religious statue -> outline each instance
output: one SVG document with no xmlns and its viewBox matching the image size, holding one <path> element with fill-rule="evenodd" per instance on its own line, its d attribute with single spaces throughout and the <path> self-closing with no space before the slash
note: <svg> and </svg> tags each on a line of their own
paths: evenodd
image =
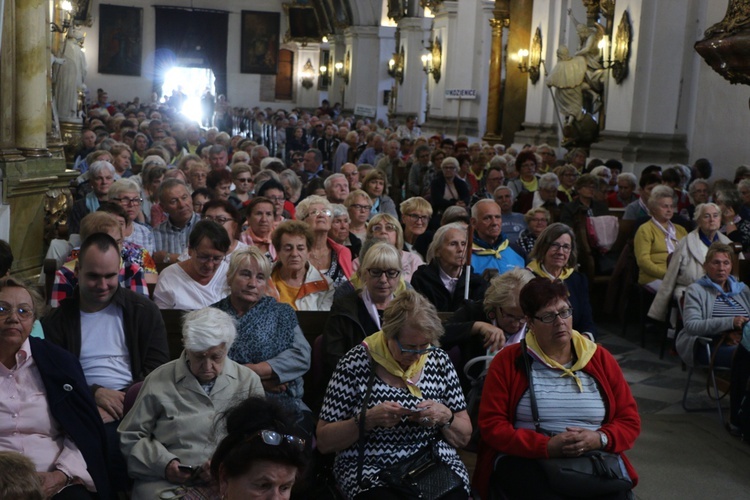
<svg viewBox="0 0 750 500">
<path fill-rule="evenodd" d="M 80 121 L 79 92 L 85 89 L 86 67 L 85 55 L 82 50 L 82 42 L 84 35 L 80 27 L 72 27 L 68 33 L 62 57 L 62 63 L 59 68 L 55 82 L 55 98 L 60 121 L 75 122 Z"/>
<path fill-rule="evenodd" d="M 575 25 L 580 42 L 575 55 L 584 57 L 586 62 L 587 69 L 585 75 L 587 86 L 585 98 L 585 107 L 589 113 L 594 114 L 601 108 L 604 85 L 604 81 L 605 71 L 602 65 L 600 43 L 606 36 L 604 27 L 598 23 L 593 23 L 593 26 L 589 26 L 578 21 L 572 13 L 572 9 L 568 9 L 568 13 L 571 17 Z"/>
<path fill-rule="evenodd" d="M 561 45 L 557 50 L 557 62 L 550 72 L 546 79 L 546 84 L 550 89 L 554 88 L 554 99 L 558 113 L 562 115 L 561 124 L 567 144 L 578 146 L 589 145 L 597 135 L 598 127 L 591 114 L 587 112 L 584 106 L 584 93 L 591 90 L 586 78 L 587 72 L 586 58 L 580 54 L 572 56 L 567 46 Z"/>
</svg>

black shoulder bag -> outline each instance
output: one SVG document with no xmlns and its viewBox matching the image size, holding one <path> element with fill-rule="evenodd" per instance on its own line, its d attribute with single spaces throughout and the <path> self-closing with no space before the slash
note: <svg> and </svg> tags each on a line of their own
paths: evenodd
<svg viewBox="0 0 750 500">
<path fill-rule="evenodd" d="M 439 458 L 438 439 L 433 440 L 411 456 L 398 463 L 382 469 L 374 476 L 363 479 L 364 450 L 366 441 L 365 428 L 365 422 L 367 406 L 370 398 L 375 376 L 375 365 L 371 358 L 370 365 L 371 369 L 359 419 L 358 462 L 358 483 L 364 489 L 368 489 L 373 486 L 373 481 L 381 481 L 388 487 L 409 497 L 439 500 L 447 495 L 464 487 L 461 477 Z"/>
<path fill-rule="evenodd" d="M 628 491 L 633 488 L 633 483 L 624 473 L 620 464 L 620 457 L 616 454 L 598 450 L 587 452 L 580 457 L 535 459 L 547 478 L 552 489 L 560 495 L 581 498 L 588 498 Z M 530 363 L 525 338 L 521 342 L 525 369 L 529 383 L 530 404 L 535 427 L 537 432 L 549 436 L 554 434 L 544 430 L 541 426 L 535 394 Z"/>
</svg>

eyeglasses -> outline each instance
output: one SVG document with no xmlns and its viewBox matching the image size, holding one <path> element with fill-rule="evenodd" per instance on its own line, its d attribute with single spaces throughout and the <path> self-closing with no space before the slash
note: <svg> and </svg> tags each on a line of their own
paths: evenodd
<svg viewBox="0 0 750 500">
<path fill-rule="evenodd" d="M 558 316 L 561 319 L 566 319 L 572 316 L 573 312 L 573 308 L 567 308 L 555 313 L 550 312 L 545 314 L 541 316 L 535 316 L 534 318 L 546 324 L 550 324 L 554 322 Z"/>
<path fill-rule="evenodd" d="M 196 254 L 195 259 L 201 263 L 205 264 L 206 263 L 211 262 L 215 264 L 221 263 L 223 259 L 224 261 L 225 256 L 215 256 Z"/>
<path fill-rule="evenodd" d="M 555 250 L 553 251 L 558 251 L 562 250 L 562 252 L 567 253 L 571 252 L 572 248 L 573 247 L 569 244 L 562 244 L 555 242 L 554 242 L 550 244 L 550 249 Z"/>
<path fill-rule="evenodd" d="M 350 207 L 360 211 L 368 211 L 372 209 L 372 207 L 371 205 L 351 204 Z"/>
<path fill-rule="evenodd" d="M 233 221 L 234 219 L 226 217 L 219 216 L 215 216 L 203 215 L 202 218 L 204 220 L 210 220 L 218 223 L 222 225 L 230 221 Z"/>
<path fill-rule="evenodd" d="M 321 209 L 314 209 L 316 210 L 311 210 L 307 215 L 307 217 L 313 216 L 316 217 L 321 214 L 326 216 L 327 217 L 331 217 L 332 215 L 332 211 L 328 209 L 324 209 L 320 210 Z"/>
<path fill-rule="evenodd" d="M 395 225 L 391 224 L 387 224 L 383 225 L 377 224 L 371 228 L 372 232 L 376 233 L 384 231 L 389 232 L 393 232 L 397 231 L 397 227 Z"/>
<path fill-rule="evenodd" d="M 525 316 L 518 316 L 504 312 L 502 308 L 498 308 L 499 311 L 502 317 L 506 318 L 521 324 L 525 324 L 527 321 Z"/>
<path fill-rule="evenodd" d="M 420 222 L 425 223 L 429 220 L 429 216 L 424 215 L 412 214 L 406 214 L 406 217 L 410 218 L 414 223 Z"/>
<path fill-rule="evenodd" d="M 402 354 L 412 354 L 421 355 L 436 350 L 436 347 L 430 346 L 424 349 L 408 349 L 403 347 L 398 338 L 396 338 L 397 344 Z"/>
<path fill-rule="evenodd" d="M 132 198 L 123 197 L 119 198 L 113 198 L 113 200 L 124 205 L 130 206 L 135 205 L 140 205 L 143 201 L 143 199 L 139 197 L 137 198 Z"/>
<path fill-rule="evenodd" d="M 264 443 L 271 446 L 279 446 L 283 443 L 290 445 L 301 452 L 304 448 L 305 440 L 296 436 L 284 434 L 271 430 L 262 430 L 249 437 L 248 441 L 253 440 L 258 437 L 261 438 Z"/>
<path fill-rule="evenodd" d="M 294 157 L 293 162 L 302 162 L 305 160 L 302 158 L 295 158 Z"/>
<path fill-rule="evenodd" d="M 286 199 L 282 196 L 266 196 L 269 200 L 273 202 L 278 202 L 283 201 Z"/>
<path fill-rule="evenodd" d="M 236 177 L 235 182 L 240 183 L 251 183 L 253 182 L 252 178 L 237 178 Z"/>
<path fill-rule="evenodd" d="M 374 278 L 380 278 L 384 274 L 390 279 L 397 278 L 401 273 L 401 271 L 396 269 L 386 269 L 388 270 L 372 268 L 367 270 L 370 276 Z"/>
<path fill-rule="evenodd" d="M 529 220 L 531 221 L 529 222 L 538 223 L 546 223 L 548 219 L 544 218 L 533 218 Z M 570 249 L 571 248 L 567 249 L 570 250 Z"/>
<path fill-rule="evenodd" d="M 0 319 L 4 319 L 10 317 L 13 312 L 16 312 L 21 319 L 28 319 L 33 317 L 34 312 L 32 309 L 28 309 L 24 307 L 13 307 L 9 305 L 0 305 Z"/>
</svg>

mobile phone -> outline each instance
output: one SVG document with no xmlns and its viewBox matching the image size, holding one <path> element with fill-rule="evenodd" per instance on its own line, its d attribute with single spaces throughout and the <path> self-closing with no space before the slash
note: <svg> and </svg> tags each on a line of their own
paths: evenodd
<svg viewBox="0 0 750 500">
<path fill-rule="evenodd" d="M 178 464 L 178 469 L 183 472 L 188 472 L 192 473 L 195 469 L 199 467 L 199 466 L 186 465 L 182 464 Z"/>
<path fill-rule="evenodd" d="M 416 408 L 412 408 L 409 410 L 413 413 L 418 413 L 427 409 L 429 407 L 414 407 Z"/>
</svg>

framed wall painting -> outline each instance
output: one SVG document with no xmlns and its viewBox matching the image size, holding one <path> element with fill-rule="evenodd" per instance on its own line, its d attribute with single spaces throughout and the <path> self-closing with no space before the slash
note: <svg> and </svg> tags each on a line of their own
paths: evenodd
<svg viewBox="0 0 750 500">
<path fill-rule="evenodd" d="M 132 76 L 141 76 L 142 30 L 143 9 L 139 8 L 114 5 L 101 4 L 99 15 L 99 43 L 98 66 L 99 73 Z"/>
<path fill-rule="evenodd" d="M 280 31 L 280 12 L 246 11 L 241 12 L 242 19 L 241 28 L 241 73 L 260 74 L 277 74 Z"/>
</svg>

